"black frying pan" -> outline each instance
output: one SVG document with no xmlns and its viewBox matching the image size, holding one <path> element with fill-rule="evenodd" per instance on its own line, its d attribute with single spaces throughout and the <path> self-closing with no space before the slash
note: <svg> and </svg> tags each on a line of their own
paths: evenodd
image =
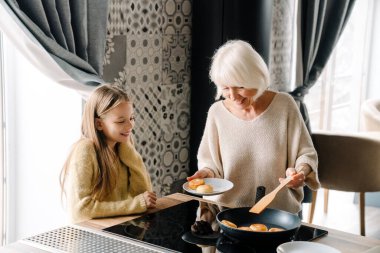
<svg viewBox="0 0 380 253">
<path fill-rule="evenodd" d="M 252 243 L 265 244 L 270 243 L 272 244 L 290 241 L 297 231 L 301 224 L 301 221 L 298 215 L 284 211 L 275 209 L 267 208 L 260 214 L 249 213 L 249 209 L 252 207 L 244 207 L 242 208 L 233 208 L 222 211 L 217 214 L 216 219 L 224 233 L 240 240 L 247 240 Z M 261 223 L 265 225 L 269 228 L 274 227 L 283 228 L 285 231 L 273 232 L 262 232 L 248 231 L 232 228 L 221 223 L 222 220 L 227 220 L 232 222 L 238 226 L 249 226 L 254 223 Z"/>
</svg>

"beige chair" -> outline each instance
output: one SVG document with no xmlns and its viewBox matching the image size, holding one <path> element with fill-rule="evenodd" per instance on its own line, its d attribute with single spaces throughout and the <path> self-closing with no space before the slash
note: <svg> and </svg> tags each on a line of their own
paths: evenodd
<svg viewBox="0 0 380 253">
<path fill-rule="evenodd" d="M 362 104 L 361 111 L 361 130 L 366 131 L 380 131 L 380 98 L 378 99 L 371 99 L 367 100 Z"/>
<path fill-rule="evenodd" d="M 365 192 L 371 192 L 380 191 L 380 132 L 349 134 L 325 132 L 312 133 L 313 142 L 319 157 L 318 175 L 322 188 L 327 189 L 359 193 L 360 221 L 360 234 L 365 236 Z M 317 194 L 316 190 L 313 194 L 313 200 L 310 208 L 309 221 L 311 223 L 313 218 Z M 325 197 L 325 211 L 327 211 L 327 200 Z"/>
</svg>

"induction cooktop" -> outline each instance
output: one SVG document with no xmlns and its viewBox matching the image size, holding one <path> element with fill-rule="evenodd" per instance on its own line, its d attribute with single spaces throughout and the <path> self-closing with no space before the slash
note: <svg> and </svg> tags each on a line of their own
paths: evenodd
<svg viewBox="0 0 380 253">
<path fill-rule="evenodd" d="M 226 253 L 243 252 L 253 252 L 257 253 L 268 252 L 268 253 L 275 252 L 278 245 L 267 245 L 263 246 L 250 244 L 228 236 L 221 232 L 215 219 L 216 214 L 221 211 L 227 208 L 201 201 L 191 200 L 157 212 L 156 213 L 146 214 L 138 218 L 109 227 L 104 229 L 104 231 L 120 236 L 130 238 L 150 244 L 157 245 L 174 251 L 194 253 L 199 252 L 222 252 Z M 310 241 L 327 234 L 327 231 L 303 225 L 300 228 L 294 238 L 289 238 L 289 240 Z M 215 233 L 208 236 L 195 236 L 191 231 L 191 226 L 197 220 L 199 220 L 202 214 L 202 219 L 207 220 L 212 226 Z"/>
</svg>

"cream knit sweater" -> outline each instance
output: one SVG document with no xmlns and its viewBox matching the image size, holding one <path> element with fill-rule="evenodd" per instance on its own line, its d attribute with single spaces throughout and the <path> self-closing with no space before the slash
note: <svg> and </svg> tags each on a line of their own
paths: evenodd
<svg viewBox="0 0 380 253">
<path fill-rule="evenodd" d="M 117 168 L 118 172 L 117 181 L 114 190 L 102 201 L 95 200 L 91 198 L 91 193 L 95 178 L 95 171 L 99 169 L 93 142 L 87 139 L 82 139 L 75 145 L 69 165 L 66 186 L 67 206 L 71 221 L 75 223 L 93 218 L 132 214 L 133 213 L 140 213 L 146 211 L 147 209 L 143 195 L 144 191 L 152 191 L 151 181 L 141 157 L 131 142 L 120 144 L 118 152 L 121 161 L 119 167 Z"/>
<path fill-rule="evenodd" d="M 247 121 L 238 118 L 228 111 L 222 101 L 215 102 L 209 110 L 205 128 L 198 152 L 198 169 L 207 168 L 211 169 L 216 177 L 231 180 L 234 185 L 233 189 L 223 194 L 206 198 L 239 207 L 252 206 L 255 202 L 257 186 L 264 186 L 267 194 L 279 185 L 278 177 L 285 177 L 285 172 L 288 167 L 296 167 L 302 163 L 308 163 L 313 171 L 307 177 L 305 182 L 311 189 L 316 189 L 320 186 L 316 176 L 317 166 L 317 155 L 308 132 L 298 108 L 292 97 L 285 93 L 277 93 L 268 108 L 260 115 L 253 120 Z M 301 202 L 303 198 L 302 186 L 296 190 L 285 187 L 277 195 L 275 199 L 269 207 L 280 209 L 295 213 L 301 210 Z"/>
</svg>

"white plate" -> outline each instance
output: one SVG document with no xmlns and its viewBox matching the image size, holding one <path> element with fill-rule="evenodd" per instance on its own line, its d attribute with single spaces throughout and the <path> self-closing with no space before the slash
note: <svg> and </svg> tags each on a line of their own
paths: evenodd
<svg viewBox="0 0 380 253">
<path fill-rule="evenodd" d="M 282 244 L 277 247 L 277 253 L 340 253 L 342 252 L 334 248 L 320 243 L 304 241 L 292 241 L 294 242 L 290 242 L 284 243 Z"/>
<path fill-rule="evenodd" d="M 211 193 L 200 193 L 195 190 L 192 190 L 192 189 L 188 187 L 188 182 L 184 183 L 183 185 L 183 189 L 188 192 L 199 196 L 205 196 L 218 195 L 223 193 L 233 188 L 233 183 L 230 181 L 225 179 L 215 178 L 204 178 L 205 184 L 208 184 L 212 186 L 213 188 L 213 192 Z"/>
</svg>

